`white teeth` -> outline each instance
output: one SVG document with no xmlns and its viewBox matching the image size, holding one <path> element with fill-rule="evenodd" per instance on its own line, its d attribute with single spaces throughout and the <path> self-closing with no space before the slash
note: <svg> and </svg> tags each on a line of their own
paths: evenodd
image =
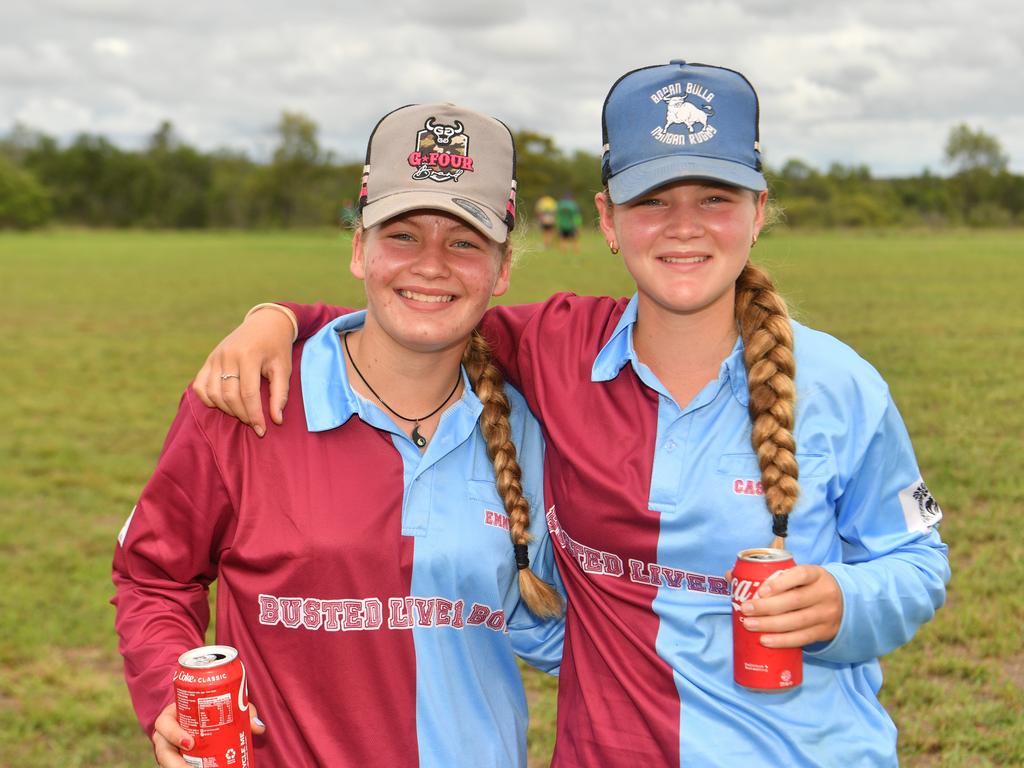
<svg viewBox="0 0 1024 768">
<path fill-rule="evenodd" d="M 708 256 L 695 256 L 693 257 L 678 258 L 672 257 L 662 257 L 662 260 L 667 263 L 674 264 L 680 264 L 701 263 L 707 260 Z"/>
<path fill-rule="evenodd" d="M 404 289 L 399 291 L 399 294 L 405 298 L 426 303 L 446 303 L 452 301 L 454 297 L 451 295 L 433 295 L 423 294 Z"/>
</svg>

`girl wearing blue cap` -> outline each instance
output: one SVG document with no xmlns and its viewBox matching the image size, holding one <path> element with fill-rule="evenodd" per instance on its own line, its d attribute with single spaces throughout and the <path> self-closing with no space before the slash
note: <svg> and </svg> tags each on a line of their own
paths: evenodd
<svg viewBox="0 0 1024 768">
<path fill-rule="evenodd" d="M 257 724 L 254 763 L 259 766 L 393 766 L 525 767 L 527 703 L 515 655 L 547 671 L 558 671 L 563 631 L 560 597 L 546 581 L 555 581 L 552 547 L 540 507 L 543 440 L 520 394 L 505 389 L 476 327 L 492 295 L 505 292 L 511 254 L 507 234 L 514 224 L 515 150 L 509 129 L 495 119 L 448 104 L 405 106 L 383 117 L 371 137 L 351 270 L 366 288 L 367 309 L 338 317 L 296 349 L 292 391 L 304 411 L 261 445 L 249 429 L 185 394 L 156 469 L 120 535 L 114 561 L 116 621 L 132 701 L 162 768 L 188 768 L 178 749 L 194 746 L 176 719 L 171 676 L 180 653 L 202 645 L 209 621 L 208 586 L 218 580 L 216 642 L 236 646 L 246 669 L 249 693 L 267 727 Z M 236 384 L 235 371 L 223 371 L 218 380 Z"/>
<path fill-rule="evenodd" d="M 895 726 L 876 698 L 882 680 L 878 657 L 907 642 L 944 601 L 949 559 L 935 526 L 942 514 L 921 478 L 909 437 L 884 381 L 872 367 L 841 341 L 793 322 L 767 274 L 748 260 L 764 222 L 767 191 L 760 164 L 757 97 L 748 80 L 733 70 L 679 61 L 629 72 L 614 84 L 605 103 L 603 174 L 608 188 L 596 197 L 605 238 L 636 279 L 637 291 L 629 300 L 558 294 L 542 304 L 491 309 L 481 323 L 499 362 L 543 424 L 546 443 L 545 511 L 569 600 L 559 692 L 555 766 L 883 766 L 897 763 Z M 731 603 L 725 575 L 740 549 L 772 543 L 781 539 L 798 562 L 741 607 L 765 646 L 804 648 L 804 681 L 801 687 L 770 695 L 742 689 L 732 679 Z M 230 365 L 254 379 L 261 366 L 281 366 L 289 325 L 282 313 L 261 311 L 213 353 L 194 384 L 206 400 L 259 425 L 263 418 L 233 390 L 210 385 L 209 372 Z M 299 336 L 310 333 L 338 310 L 297 306 Z M 279 388 L 270 413 L 279 421 L 283 399 Z"/>
</svg>

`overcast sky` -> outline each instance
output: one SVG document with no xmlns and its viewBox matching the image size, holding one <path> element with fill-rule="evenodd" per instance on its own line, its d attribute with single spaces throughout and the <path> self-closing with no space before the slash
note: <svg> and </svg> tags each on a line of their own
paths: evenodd
<svg viewBox="0 0 1024 768">
<path fill-rule="evenodd" d="M 746 73 L 761 97 L 761 141 L 767 163 L 777 166 L 796 156 L 824 169 L 829 163 L 866 164 L 879 176 L 915 174 L 927 167 L 944 174 L 943 145 L 951 127 L 962 121 L 996 136 L 1010 156 L 1012 170 L 1024 173 L 1024 16 L 1019 0 L 876 0 L 835 3 L 820 0 L 697 2 L 686 0 L 626 0 L 616 3 L 581 0 L 392 1 L 263 0 L 0 0 L 0 133 L 18 121 L 65 140 L 82 131 L 104 134 L 124 147 L 140 147 L 162 119 L 170 119 L 185 140 L 204 149 L 232 146 L 264 159 L 273 145 L 273 127 L 282 110 L 302 111 L 319 123 L 321 143 L 346 159 L 360 159 L 375 120 L 390 108 L 411 102 L 452 101 L 501 117 L 515 129 L 528 128 L 553 136 L 561 148 L 600 152 L 600 109 L 608 88 L 624 71 L 677 58 L 732 67 Z"/>
</svg>

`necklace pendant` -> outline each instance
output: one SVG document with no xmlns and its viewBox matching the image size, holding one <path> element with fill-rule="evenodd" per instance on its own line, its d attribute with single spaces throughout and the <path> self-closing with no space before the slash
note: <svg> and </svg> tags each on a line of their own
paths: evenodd
<svg viewBox="0 0 1024 768">
<path fill-rule="evenodd" d="M 413 429 L 411 435 L 413 441 L 417 447 L 422 448 L 427 445 L 427 439 L 419 433 L 419 424 L 416 424 Z"/>
</svg>

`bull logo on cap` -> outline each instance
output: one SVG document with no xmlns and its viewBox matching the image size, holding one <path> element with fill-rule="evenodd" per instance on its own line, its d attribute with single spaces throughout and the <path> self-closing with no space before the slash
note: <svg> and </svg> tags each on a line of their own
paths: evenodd
<svg viewBox="0 0 1024 768">
<path fill-rule="evenodd" d="M 714 137 L 716 130 L 710 123 L 710 118 L 714 116 L 715 111 L 711 104 L 715 94 L 697 82 L 689 82 L 684 86 L 677 82 L 663 87 L 650 95 L 651 101 L 657 104 L 663 104 L 666 110 L 664 124 L 656 126 L 651 132 L 651 136 L 660 142 L 668 145 L 679 146 L 690 144 L 699 144 Z M 669 130 L 674 126 L 685 126 L 685 133 Z M 703 104 L 698 103 L 694 99 L 702 100 Z"/>
<path fill-rule="evenodd" d="M 663 130 L 667 132 L 671 125 L 685 125 L 689 133 L 694 133 L 694 125 L 700 125 L 702 130 L 708 126 L 708 118 L 714 114 L 714 110 L 710 104 L 699 106 L 686 100 L 686 96 L 676 96 L 666 100 L 667 113 L 666 120 Z"/>
<path fill-rule="evenodd" d="M 441 145 L 446 145 L 451 144 L 453 138 L 464 134 L 464 128 L 461 122 L 456 120 L 454 125 L 449 125 L 437 124 L 434 118 L 432 117 L 425 122 L 425 129 L 433 133 L 436 144 Z"/>
<path fill-rule="evenodd" d="M 408 163 L 415 169 L 411 177 L 416 180 L 429 179 L 436 182 L 457 181 L 463 173 L 473 171 L 473 160 L 469 155 L 469 138 L 462 123 L 457 120 L 452 125 L 440 123 L 432 115 L 424 122 L 424 128 L 417 132 L 416 148 L 408 157 Z"/>
</svg>

